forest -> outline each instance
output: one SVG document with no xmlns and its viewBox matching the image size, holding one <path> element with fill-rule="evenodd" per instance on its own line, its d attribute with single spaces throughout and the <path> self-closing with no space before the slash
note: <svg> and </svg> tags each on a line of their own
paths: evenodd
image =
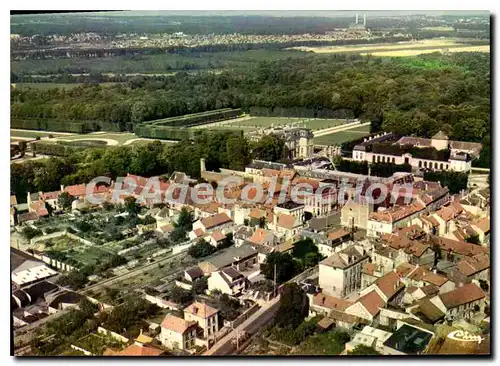
<svg viewBox="0 0 500 366">
<path fill-rule="evenodd" d="M 351 110 L 355 117 L 372 122 L 374 130 L 390 131 L 403 135 L 431 136 L 441 129 L 453 140 L 480 141 L 490 135 L 490 59 L 488 54 L 472 53 L 457 53 L 448 56 L 432 54 L 411 58 L 392 58 L 386 59 L 348 55 L 318 55 L 314 57 L 294 58 L 259 62 L 254 67 L 236 70 L 228 69 L 218 73 L 201 73 L 194 75 L 183 72 L 158 80 L 138 76 L 125 84 L 111 86 L 85 85 L 68 90 L 55 89 L 51 90 L 13 89 L 11 93 L 11 115 L 13 122 L 17 119 L 48 119 L 82 121 L 99 121 L 114 124 L 136 123 L 223 108 L 241 108 L 248 111 L 252 107 L 306 107 Z"/>
</svg>

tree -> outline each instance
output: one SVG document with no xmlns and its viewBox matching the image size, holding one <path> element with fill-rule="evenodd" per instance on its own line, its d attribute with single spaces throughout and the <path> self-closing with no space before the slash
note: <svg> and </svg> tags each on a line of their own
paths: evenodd
<svg viewBox="0 0 500 366">
<path fill-rule="evenodd" d="M 157 224 L 156 223 L 156 219 L 151 216 L 152 215 L 148 215 L 142 220 L 142 224 L 147 225 Z"/>
<path fill-rule="evenodd" d="M 35 237 L 38 236 L 42 235 L 44 233 L 39 229 L 33 228 L 29 226 L 27 226 L 21 231 L 22 236 L 28 240 L 30 240 Z"/>
<path fill-rule="evenodd" d="M 217 307 L 222 318 L 228 321 L 231 321 L 237 318 L 239 314 L 239 309 L 241 306 L 238 301 L 231 298 L 226 294 L 222 294 L 219 298 L 218 305 Z"/>
<path fill-rule="evenodd" d="M 373 348 L 362 344 L 358 344 L 353 350 L 348 351 L 348 355 L 380 355 L 380 353 Z"/>
<path fill-rule="evenodd" d="M 124 200 L 124 204 L 126 211 L 130 214 L 137 214 L 139 211 L 139 207 L 137 203 L 136 202 L 136 198 L 131 196 L 127 196 Z"/>
<path fill-rule="evenodd" d="M 466 242 L 474 244 L 480 244 L 480 242 L 479 235 L 472 235 L 468 237 L 467 236 Z"/>
<path fill-rule="evenodd" d="M 259 228 L 264 229 L 268 226 L 267 225 L 266 216 L 265 218 L 264 216 L 259 218 Z"/>
<path fill-rule="evenodd" d="M 307 253 L 303 261 L 305 267 L 313 267 L 317 265 L 323 258 L 323 257 L 320 253 L 314 252 L 309 252 L 311 253 Z"/>
<path fill-rule="evenodd" d="M 293 244 L 292 255 L 293 257 L 301 259 L 304 259 L 308 253 L 318 253 L 318 248 L 316 244 L 314 243 L 312 239 L 308 238 L 297 241 Z"/>
<path fill-rule="evenodd" d="M 285 145 L 284 141 L 280 138 L 271 134 L 264 136 L 255 143 L 252 149 L 252 155 L 257 159 L 268 161 L 277 161 L 285 157 Z"/>
<path fill-rule="evenodd" d="M 261 272 L 265 278 L 274 281 L 275 265 L 276 267 L 276 273 L 277 283 L 281 283 L 287 281 L 293 277 L 295 273 L 295 264 L 291 255 L 287 253 L 272 252 L 266 256 L 266 261 L 261 266 Z"/>
<path fill-rule="evenodd" d="M 58 203 L 62 209 L 66 211 L 70 209 L 71 209 L 72 203 L 74 199 L 68 192 L 64 192 L 60 194 L 58 198 Z"/>
<path fill-rule="evenodd" d="M 245 218 L 243 223 L 245 227 L 246 226 L 249 226 L 249 220 Z"/>
<path fill-rule="evenodd" d="M 193 296 L 191 292 L 187 291 L 180 287 L 176 286 L 175 286 L 168 292 L 167 296 L 169 299 L 175 303 L 182 305 L 185 305 L 193 300 Z"/>
<path fill-rule="evenodd" d="M 195 294 L 204 294 L 207 289 L 208 289 L 208 277 L 203 276 L 194 280 L 192 288 Z"/>
<path fill-rule="evenodd" d="M 88 281 L 88 279 L 86 275 L 82 272 L 78 270 L 74 270 L 66 274 L 60 276 L 58 280 L 58 284 L 62 286 L 66 286 L 76 290 L 80 289 L 84 287 Z"/>
<path fill-rule="evenodd" d="M 98 310 L 98 305 L 93 303 L 86 298 L 85 298 L 80 301 L 79 306 L 78 306 L 80 311 L 82 311 L 85 315 L 87 317 L 93 316 Z"/>
<path fill-rule="evenodd" d="M 283 327 L 295 328 L 299 326 L 308 315 L 309 311 L 309 303 L 306 295 L 302 289 L 295 283 L 286 283 L 284 286 L 280 301 L 280 305 L 275 318 L 276 325 Z"/>
<path fill-rule="evenodd" d="M 205 257 L 212 254 L 218 250 L 203 239 L 201 239 L 194 245 L 189 248 L 188 253 L 188 254 L 194 258 L 200 258 Z"/>
</svg>

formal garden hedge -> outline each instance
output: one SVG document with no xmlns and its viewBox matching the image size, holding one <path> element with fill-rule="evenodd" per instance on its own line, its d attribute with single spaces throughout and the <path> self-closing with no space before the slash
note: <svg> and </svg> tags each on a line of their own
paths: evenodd
<svg viewBox="0 0 500 366">
<path fill-rule="evenodd" d="M 132 131 L 133 127 L 132 123 L 115 123 L 103 121 L 88 121 L 66 120 L 60 120 L 37 118 L 27 119 L 11 118 L 11 128 L 33 130 L 77 133 L 82 134 L 97 131 L 108 131 L 113 132 Z"/>
<path fill-rule="evenodd" d="M 297 107 L 264 107 L 254 106 L 249 109 L 251 115 L 256 116 L 283 117 L 312 118 L 337 119 L 352 119 L 355 117 L 353 111 L 350 109 L 335 109 L 337 110 L 321 107 L 312 107 L 312 108 L 296 106 Z"/>
<path fill-rule="evenodd" d="M 145 138 L 154 138 L 159 139 L 174 140 L 193 139 L 204 131 L 199 129 L 194 129 L 179 127 L 162 126 L 142 125 L 136 125 L 134 131 L 137 136 Z M 226 131 L 234 134 L 238 136 L 243 136 L 243 131 L 241 130 L 218 128 L 216 129 L 211 129 L 211 131 Z"/>
<path fill-rule="evenodd" d="M 169 126 L 186 127 L 200 125 L 235 118 L 241 115 L 242 113 L 241 109 L 224 108 L 222 109 L 180 116 L 151 121 L 147 123 L 148 125 L 163 126 Z"/>
<path fill-rule="evenodd" d="M 36 153 L 40 154 L 57 156 L 64 157 L 69 156 L 77 152 L 90 148 L 94 148 L 103 147 L 103 145 L 81 144 L 82 142 L 77 143 L 76 141 L 67 142 L 59 141 L 57 143 L 40 141 L 35 143 L 33 147 Z"/>
</svg>

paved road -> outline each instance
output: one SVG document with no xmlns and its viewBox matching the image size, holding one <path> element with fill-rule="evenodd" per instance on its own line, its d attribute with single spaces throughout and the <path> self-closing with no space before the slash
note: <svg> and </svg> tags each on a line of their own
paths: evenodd
<svg viewBox="0 0 500 366">
<path fill-rule="evenodd" d="M 334 127 L 320 130 L 316 131 L 313 131 L 313 133 L 314 137 L 318 137 L 342 131 L 344 131 L 356 128 L 370 125 L 370 122 L 362 123 L 356 122 L 355 122 L 348 124 Z"/>
<path fill-rule="evenodd" d="M 280 296 L 278 296 L 265 305 L 243 323 L 215 344 L 210 350 L 206 351 L 203 355 L 207 356 L 214 355 L 220 356 L 221 355 L 230 355 L 240 353 L 236 349 L 236 342 L 237 332 L 241 336 L 243 330 L 252 336 L 256 334 L 266 325 L 272 321 L 279 307 Z M 241 347 L 239 351 L 243 350 Z"/>
</svg>

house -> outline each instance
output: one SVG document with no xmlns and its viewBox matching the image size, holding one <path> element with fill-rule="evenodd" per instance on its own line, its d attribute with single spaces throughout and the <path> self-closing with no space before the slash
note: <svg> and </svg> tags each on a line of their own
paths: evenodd
<svg viewBox="0 0 500 366">
<path fill-rule="evenodd" d="M 425 208 L 425 206 L 419 203 L 412 203 L 411 205 L 403 206 L 394 206 L 393 208 L 380 210 L 376 212 L 371 213 L 367 222 L 367 236 L 378 237 L 385 233 L 389 234 L 398 228 L 403 228 L 412 225 L 414 221 Z"/>
<path fill-rule="evenodd" d="M 395 271 L 400 277 L 406 286 L 412 286 L 423 289 L 426 286 L 430 285 L 437 289 L 439 293 L 444 293 L 452 290 L 455 288 L 455 284 L 447 278 L 425 268 L 417 265 L 413 265 L 409 263 L 403 263 L 396 268 Z"/>
<path fill-rule="evenodd" d="M 362 269 L 361 282 L 361 289 L 363 289 L 367 287 L 373 283 L 384 274 L 382 272 L 381 270 L 377 264 L 366 262 L 368 263 L 365 263 Z"/>
<path fill-rule="evenodd" d="M 193 284 L 195 280 L 200 278 L 204 276 L 202 270 L 198 267 L 194 267 L 188 268 L 188 269 L 184 271 L 183 276 L 182 278 L 178 278 L 175 282 L 176 286 L 177 286 L 189 291 L 192 289 Z"/>
<path fill-rule="evenodd" d="M 486 243 L 489 241 L 490 227 L 490 216 L 483 218 L 482 219 L 471 222 L 471 226 L 478 235 L 479 237 L 479 242 L 482 243 Z"/>
<path fill-rule="evenodd" d="M 333 254 L 340 245 L 344 242 L 352 238 L 352 233 L 348 230 L 344 228 L 339 228 L 341 229 L 334 230 L 330 232 L 326 235 L 326 239 L 327 239 L 324 243 L 320 242 L 317 243 L 318 247 L 319 253 L 327 257 Z"/>
<path fill-rule="evenodd" d="M 365 289 L 360 292 L 361 297 L 362 296 L 371 292 L 375 290 L 385 303 L 391 302 L 397 304 L 401 303 L 404 294 L 403 290 L 405 286 L 400 277 L 395 271 L 392 271 L 379 278 L 371 285 Z"/>
<path fill-rule="evenodd" d="M 103 354 L 105 356 L 161 356 L 166 355 L 165 351 L 154 347 L 143 344 L 140 342 L 135 342 L 124 349 L 120 351 L 116 351 L 112 349 L 106 349 Z"/>
<path fill-rule="evenodd" d="M 221 231 L 213 231 L 205 237 L 205 240 L 210 244 L 215 247 L 223 243 L 226 238 L 226 234 L 225 236 Z"/>
<path fill-rule="evenodd" d="M 239 296 L 246 287 L 247 278 L 236 270 L 230 267 L 228 267 L 216 272 L 213 272 L 208 279 L 208 289 L 210 292 L 214 290 L 218 290 L 225 294 L 233 296 Z"/>
<path fill-rule="evenodd" d="M 187 350 L 194 347 L 198 324 L 194 321 L 188 321 L 168 313 L 161 323 L 161 330 L 159 337 L 160 342 L 165 346 L 171 349 Z"/>
<path fill-rule="evenodd" d="M 11 247 L 10 264 L 11 262 L 11 279 L 17 286 L 22 286 L 35 283 L 39 281 L 44 280 L 56 275 L 58 272 L 50 268 L 42 262 L 37 260 L 33 257 L 21 251 Z"/>
<path fill-rule="evenodd" d="M 373 291 L 368 292 L 359 298 L 353 305 L 349 306 L 345 309 L 345 313 L 352 315 L 365 320 L 370 323 L 376 318 L 380 311 L 385 305 L 384 299 L 382 298 L 376 290 L 371 290 Z"/>
<path fill-rule="evenodd" d="M 217 230 L 221 230 L 228 227 L 232 225 L 233 223 L 230 217 L 225 213 L 220 213 L 207 217 L 203 218 L 193 223 L 193 231 L 198 230 L 198 229 L 206 233 L 211 232 Z"/>
<path fill-rule="evenodd" d="M 435 334 L 422 326 L 416 326 L 405 322 L 401 322 L 401 326 L 384 342 L 383 351 L 383 355 L 417 355 L 422 353 L 427 347 L 430 341 Z"/>
<path fill-rule="evenodd" d="M 359 345 L 363 345 L 374 349 L 379 352 L 383 352 L 384 342 L 392 336 L 392 333 L 379 329 L 369 326 L 365 326 L 361 331 L 355 334 L 353 338 L 349 342 L 345 344 L 345 351 L 348 352 L 353 350 Z"/>
<path fill-rule="evenodd" d="M 489 282 L 490 280 L 489 275 L 491 259 L 489 254 L 484 253 L 469 257 L 465 257 L 457 263 L 455 267 L 451 270 L 450 277 L 454 279 L 456 283 L 463 284 L 468 283 L 474 280 L 479 281 L 484 281 Z"/>
<path fill-rule="evenodd" d="M 478 245 L 436 236 L 431 236 L 428 242 L 431 246 L 435 247 L 439 247 L 441 252 L 442 258 L 440 259 L 454 263 L 458 262 L 465 257 L 469 257 L 474 256 L 480 254 L 489 253 L 488 248 Z"/>
<path fill-rule="evenodd" d="M 239 271 L 244 271 L 245 269 L 252 268 L 257 262 L 257 251 L 251 246 L 245 244 L 239 247 L 230 247 L 223 251 L 207 258 L 202 261 L 198 265 L 202 270 L 205 275 L 207 275 L 227 267 L 231 267 Z"/>
<path fill-rule="evenodd" d="M 368 203 L 365 199 L 360 199 L 356 200 L 350 199 L 341 209 L 341 222 L 342 226 L 350 228 L 358 228 L 366 230 L 368 227 L 368 220 L 370 215 L 374 210 L 373 203 Z"/>
<path fill-rule="evenodd" d="M 253 234 L 254 229 L 252 227 L 246 226 L 240 226 L 234 231 L 233 235 L 233 239 L 235 247 L 238 247 L 245 243 L 249 237 L 251 237 Z"/>
<path fill-rule="evenodd" d="M 212 337 L 219 329 L 218 314 L 218 310 L 203 303 L 201 303 L 196 301 L 184 309 L 184 316 L 185 320 L 189 322 L 193 322 L 197 323 L 199 327 L 203 330 L 203 337 L 205 338 Z"/>
<path fill-rule="evenodd" d="M 353 304 L 353 302 L 332 296 L 322 293 L 318 293 L 310 296 L 310 312 L 313 314 L 321 314 L 328 315 L 331 310 L 337 310 L 342 311 L 349 306 Z"/>
<path fill-rule="evenodd" d="M 319 263 L 319 285 L 326 294 L 338 297 L 344 297 L 351 293 L 359 290 L 361 286 L 361 272 L 364 265 L 369 260 L 369 256 L 362 247 L 353 245 L 337 253 L 333 254 Z"/>
<path fill-rule="evenodd" d="M 469 283 L 448 292 L 435 296 L 429 300 L 440 310 L 445 313 L 445 316 L 450 319 L 454 319 L 469 318 L 482 309 L 484 309 L 486 295 L 482 289 L 474 283 Z"/>
<path fill-rule="evenodd" d="M 298 234 L 300 230 L 303 226 L 302 220 L 294 216 L 286 214 L 278 214 L 275 218 L 276 222 L 275 223 L 276 232 L 284 234 L 285 241 L 294 238 Z"/>
<path fill-rule="evenodd" d="M 255 230 L 255 232 L 246 240 L 251 244 L 262 245 L 270 247 L 273 247 L 279 244 L 278 238 L 274 233 L 272 230 L 262 229 L 259 228 Z"/>
</svg>

